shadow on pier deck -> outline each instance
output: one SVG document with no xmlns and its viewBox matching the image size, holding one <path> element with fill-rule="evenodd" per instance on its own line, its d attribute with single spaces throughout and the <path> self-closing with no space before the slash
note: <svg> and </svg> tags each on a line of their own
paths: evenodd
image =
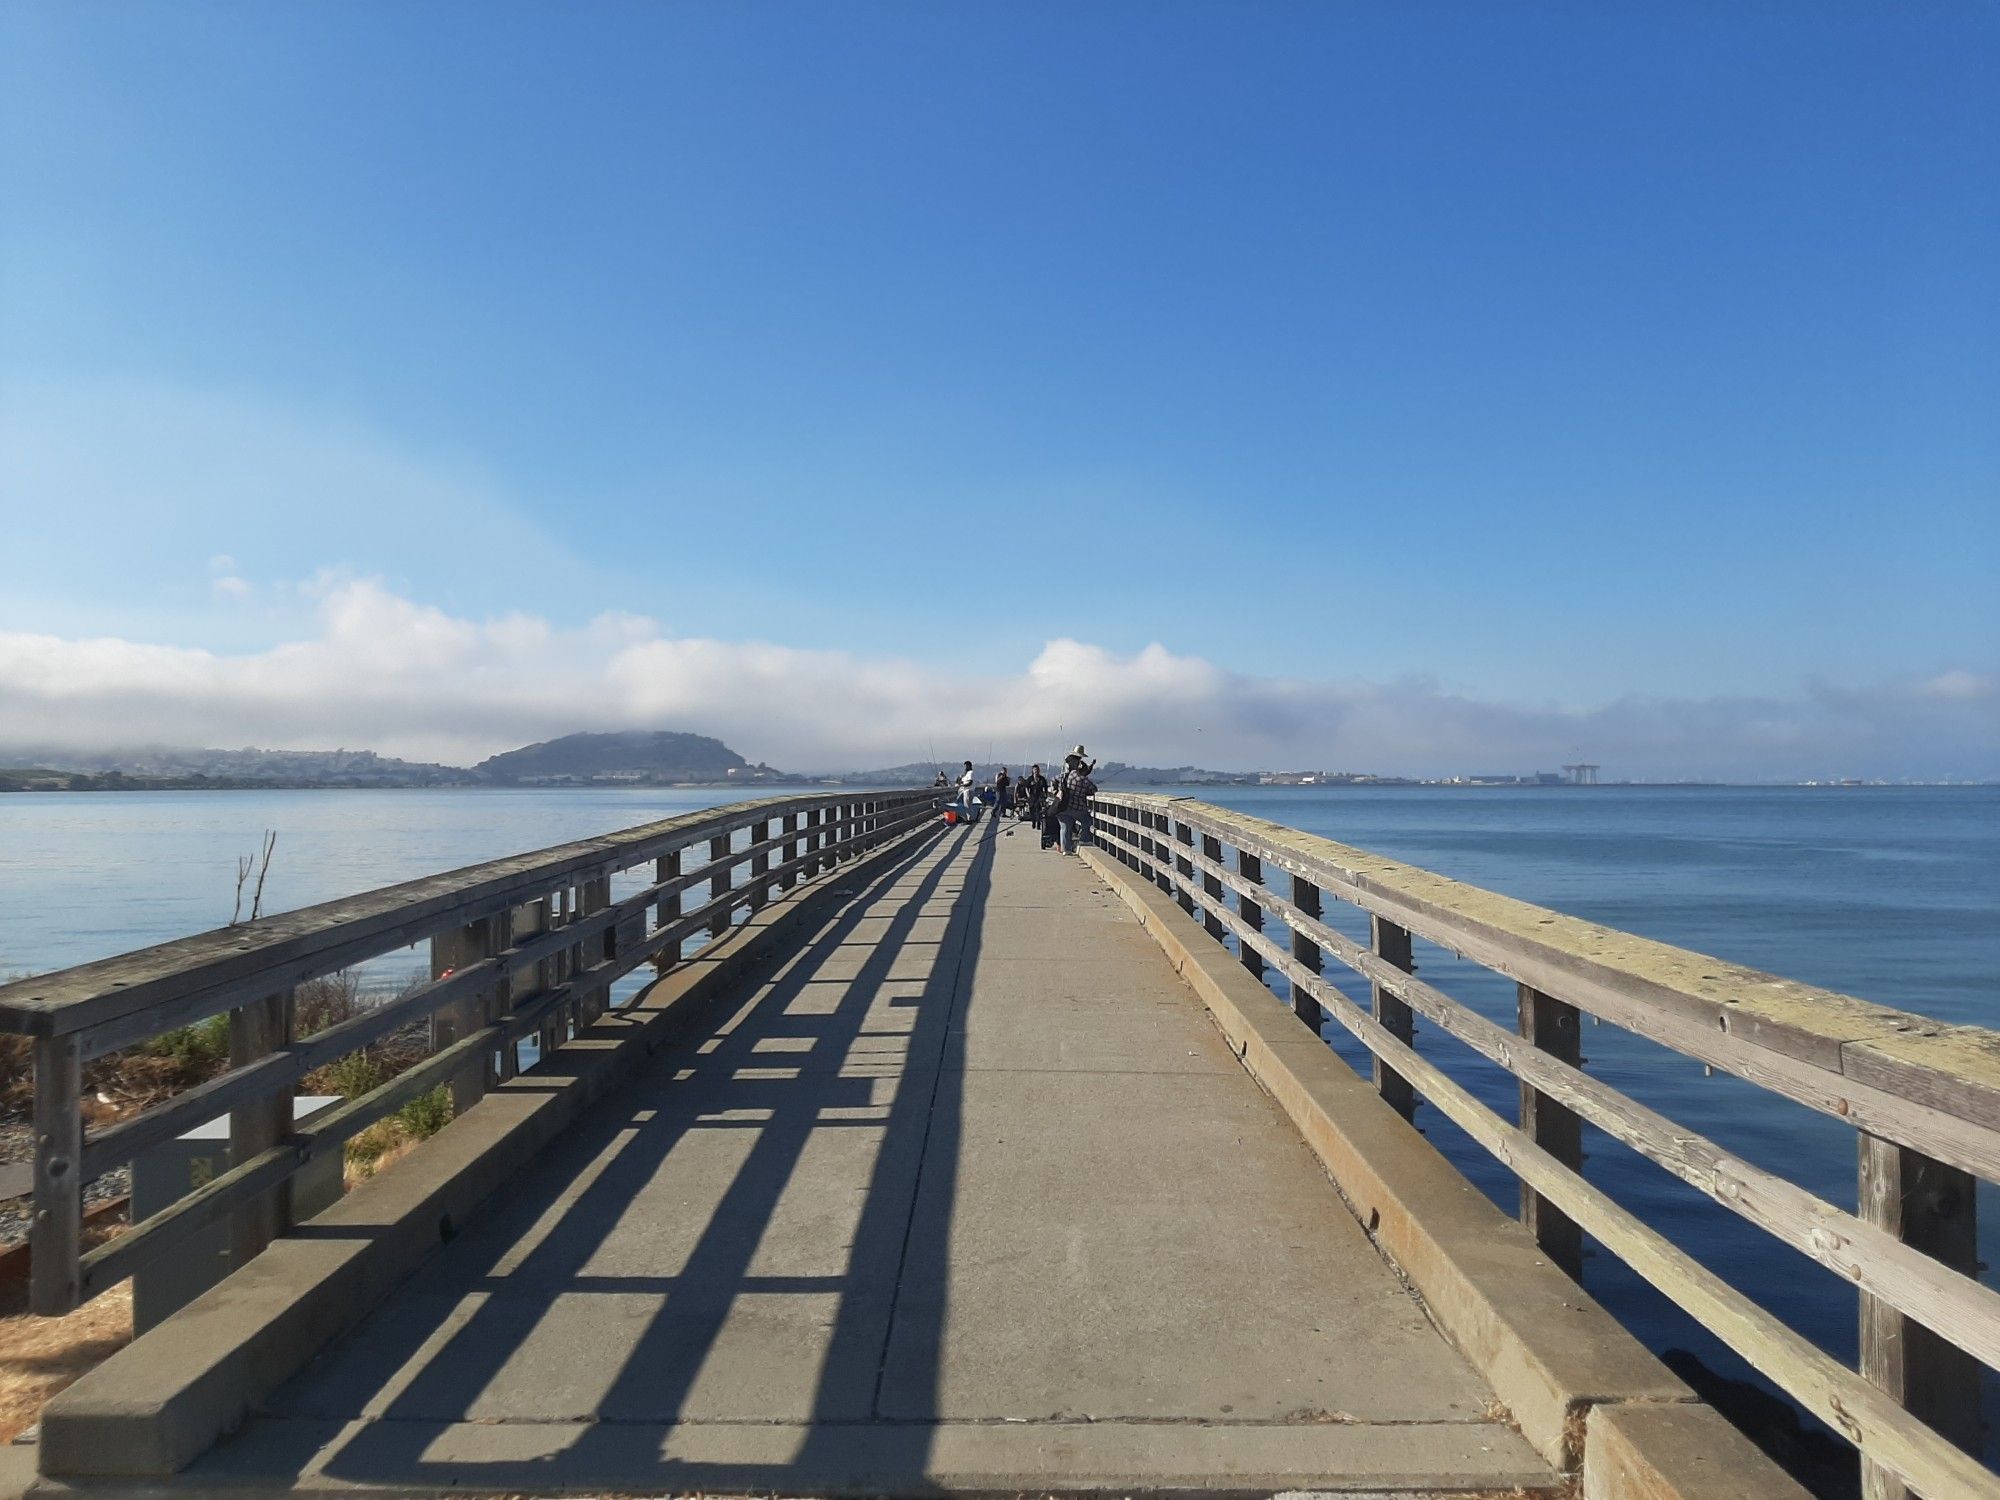
<svg viewBox="0 0 2000 1500">
<path fill-rule="evenodd" d="M 1005 1491 L 1119 1487 L 1266 1489 L 1325 1484 L 1479 1491 L 1551 1485 L 1554 1477 L 1373 1249 L 1282 1116 L 1254 1085 L 1141 927 L 1088 869 L 989 825 L 948 835 L 873 875 L 713 1032 L 662 1052 L 647 1073 L 604 1102 L 370 1319 L 285 1389 L 240 1434 L 184 1476 L 189 1484 L 370 1491 Z"/>
</svg>

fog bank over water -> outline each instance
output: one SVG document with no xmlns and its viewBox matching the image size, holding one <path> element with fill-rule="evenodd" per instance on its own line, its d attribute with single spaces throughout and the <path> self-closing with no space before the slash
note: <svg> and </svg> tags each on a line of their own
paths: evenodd
<svg viewBox="0 0 2000 1500">
<path fill-rule="evenodd" d="M 965 675 L 908 660 L 747 640 L 670 634 L 653 618 L 615 612 L 568 630 L 530 612 L 469 619 L 408 597 L 375 580 L 327 576 L 304 585 L 310 626 L 269 647 L 226 652 L 131 639 L 0 632 L 0 748 L 40 743 L 91 747 L 151 744 L 373 749 L 384 754 L 456 764 L 581 729 L 668 728 L 718 736 L 749 757 L 798 771 L 850 769 L 942 755 L 1037 759 L 1078 738 L 1124 761 L 1231 769 L 1301 767 L 1431 776 L 1547 768 L 1584 758 L 1631 779 L 1978 778 L 2000 777 L 2000 677 L 1980 665 L 1940 664 L 1898 679 L 1861 684 L 1803 683 L 1791 695 L 1664 698 L 1637 693 L 1595 704 L 1512 701 L 1481 694 L 1476 685 L 1419 677 L 1372 682 L 1361 662 L 1327 678 L 1255 675 L 1158 642 L 1128 655 L 1058 637 L 1012 674 Z"/>
</svg>

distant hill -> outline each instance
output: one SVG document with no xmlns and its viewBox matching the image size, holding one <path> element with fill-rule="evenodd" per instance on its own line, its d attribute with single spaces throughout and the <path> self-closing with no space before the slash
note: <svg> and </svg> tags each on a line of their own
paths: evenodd
<svg viewBox="0 0 2000 1500">
<path fill-rule="evenodd" d="M 1101 784 L 1144 785 L 1191 785 L 1254 784 L 1258 779 L 1257 773 L 1237 773 L 1217 771 L 1191 766 L 1165 768 L 1129 765 L 1121 762 L 1107 761 L 1100 765 L 1093 778 Z"/>
<path fill-rule="evenodd" d="M 0 753 L 0 792 L 58 790 L 144 790 L 194 788 L 409 787 L 563 784 L 736 784 L 793 780 L 767 765 L 752 763 L 717 739 L 667 731 L 571 735 L 496 755 L 473 768 L 407 761 L 364 751 L 277 750 L 149 747 L 88 751 L 42 746 L 10 747 Z"/>
<path fill-rule="evenodd" d="M 500 784 L 726 782 L 775 781 L 789 779 L 769 766 L 751 763 L 722 742 L 709 736 L 663 731 L 636 731 L 617 733 L 577 733 L 496 755 L 473 768 L 480 777 Z"/>
<path fill-rule="evenodd" d="M 22 746 L 5 752 L 38 778 L 61 777 L 95 788 L 216 785 L 233 787 L 372 786 L 470 785 L 477 779 L 467 770 L 433 763 L 412 762 L 364 751 L 340 749 L 325 751 L 154 747 L 150 746 L 91 751 L 48 746 Z M 17 780 L 26 780 L 30 773 L 25 770 L 4 773 Z"/>
</svg>

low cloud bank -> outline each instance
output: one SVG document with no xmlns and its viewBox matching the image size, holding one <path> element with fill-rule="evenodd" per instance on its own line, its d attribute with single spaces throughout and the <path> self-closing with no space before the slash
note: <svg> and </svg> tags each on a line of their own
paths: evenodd
<svg viewBox="0 0 2000 1500">
<path fill-rule="evenodd" d="M 1963 666 L 1923 678 L 1861 686 L 1806 685 L 1793 698 L 1625 699 L 1587 707 L 1494 702 L 1444 690 L 1433 683 L 1308 680 L 1244 675 L 1156 645 L 1126 657 L 1074 640 L 1053 640 L 1018 674 L 970 679 L 903 661 L 755 643 L 666 636 L 649 618 L 612 614 L 570 631 L 525 613 L 472 621 L 405 598 L 370 580 L 324 583 L 310 636 L 261 651 L 229 654 L 125 640 L 0 633 L 0 745 L 356 747 L 455 764 L 580 729 L 671 728 L 717 735 L 748 756 L 792 769 L 864 768 L 938 756 L 1048 757 L 1063 741 L 1086 740 L 1101 754 L 1138 763 L 1343 769 L 1426 775 L 1527 771 L 1587 758 L 1616 778 L 1989 777 L 2000 775 L 2000 680 Z M 218 579 L 233 579 L 227 559 L 216 559 Z"/>
</svg>

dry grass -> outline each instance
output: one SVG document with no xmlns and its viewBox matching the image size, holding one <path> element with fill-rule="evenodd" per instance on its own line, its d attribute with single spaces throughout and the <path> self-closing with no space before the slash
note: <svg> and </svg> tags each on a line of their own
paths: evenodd
<svg viewBox="0 0 2000 1500">
<path fill-rule="evenodd" d="M 0 1443 L 37 1422 L 45 1402 L 129 1342 L 133 1333 L 130 1283 L 108 1291 L 65 1318 L 45 1319 L 22 1315 L 0 1318 Z"/>
<path fill-rule="evenodd" d="M 347 1191 L 393 1165 L 412 1152 L 420 1142 L 393 1116 L 362 1132 L 352 1143 L 344 1165 L 344 1186 Z"/>
</svg>

